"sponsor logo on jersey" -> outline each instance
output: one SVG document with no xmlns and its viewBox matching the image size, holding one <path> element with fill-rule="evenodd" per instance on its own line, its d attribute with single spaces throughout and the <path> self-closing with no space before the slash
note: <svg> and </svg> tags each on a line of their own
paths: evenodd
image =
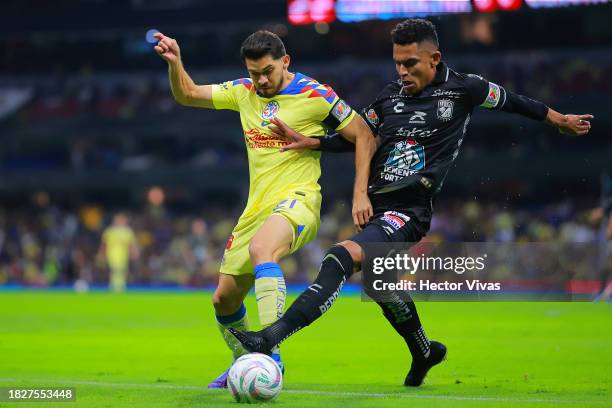
<svg viewBox="0 0 612 408">
<path fill-rule="evenodd" d="M 379 123 L 379 119 L 374 109 L 369 109 L 366 113 L 366 118 L 372 125 L 377 126 Z"/>
<path fill-rule="evenodd" d="M 343 100 L 339 99 L 333 107 L 331 112 L 332 116 L 338 120 L 338 122 L 342 122 L 350 115 L 351 111 L 351 107 L 347 104 Z"/>
<path fill-rule="evenodd" d="M 262 113 L 262 119 L 265 121 L 269 121 L 275 117 L 278 113 L 280 109 L 280 104 L 276 101 L 269 101 L 264 107 Z"/>
<path fill-rule="evenodd" d="M 437 132 L 438 128 L 431 129 L 427 129 L 415 127 L 411 129 L 407 129 L 401 126 L 396 132 L 396 136 L 408 138 L 425 138 L 431 136 Z"/>
<path fill-rule="evenodd" d="M 389 214 L 393 216 L 398 217 L 402 219 L 407 222 L 411 220 L 410 216 L 407 215 L 399 212 L 393 211 L 387 211 L 383 214 Z"/>
<path fill-rule="evenodd" d="M 462 96 L 462 93 L 460 92 L 455 91 L 447 90 L 436 89 L 432 95 L 434 97 L 438 97 L 442 96 L 452 98 L 458 98 Z"/>
<path fill-rule="evenodd" d="M 381 219 L 391 226 L 396 231 L 403 227 L 411 218 L 404 214 L 393 211 L 386 211 L 381 218 Z"/>
<path fill-rule="evenodd" d="M 283 140 L 278 139 L 276 136 L 270 135 L 262 131 L 258 128 L 253 128 L 244 132 L 245 140 L 248 148 L 258 149 L 261 148 L 279 148 L 290 143 Z"/>
<path fill-rule="evenodd" d="M 394 149 L 390 152 L 381 175 L 382 179 L 393 182 L 416 173 L 425 168 L 425 154 L 424 147 L 411 138 L 406 140 L 396 143 Z"/>
<path fill-rule="evenodd" d="M 501 91 L 499 86 L 495 83 L 489 82 L 489 88 L 487 96 L 485 100 L 481 105 L 481 107 L 489 109 L 496 108 L 499 103 L 501 96 Z"/>
<path fill-rule="evenodd" d="M 449 99 L 439 99 L 438 104 L 437 115 L 440 120 L 444 121 L 448 121 L 452 119 L 454 107 L 454 102 Z"/>
<path fill-rule="evenodd" d="M 413 115 L 410 117 L 409 122 L 411 124 L 424 124 L 426 123 L 425 118 L 427 114 L 425 112 L 419 111 L 415 111 Z"/>
</svg>

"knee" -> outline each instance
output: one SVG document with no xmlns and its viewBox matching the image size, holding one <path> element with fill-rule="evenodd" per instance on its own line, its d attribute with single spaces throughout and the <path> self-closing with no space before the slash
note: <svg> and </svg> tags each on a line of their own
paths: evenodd
<svg viewBox="0 0 612 408">
<path fill-rule="evenodd" d="M 324 258 L 321 268 L 320 273 L 325 272 L 333 271 L 335 270 L 339 272 L 347 279 L 351 277 L 353 273 L 355 263 L 352 255 L 348 249 L 341 243 L 333 246 L 329 249 Z"/>
<path fill-rule="evenodd" d="M 352 259 L 355 264 L 359 264 L 362 260 L 362 249 L 359 244 L 358 244 L 353 241 L 348 240 L 341 242 L 336 245 L 342 246 L 350 255 Z"/>
</svg>

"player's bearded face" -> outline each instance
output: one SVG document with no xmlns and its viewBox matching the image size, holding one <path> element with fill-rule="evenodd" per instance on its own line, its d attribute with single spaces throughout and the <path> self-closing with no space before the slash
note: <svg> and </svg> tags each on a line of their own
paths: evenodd
<svg viewBox="0 0 612 408">
<path fill-rule="evenodd" d="M 414 43 L 403 45 L 393 44 L 393 56 L 395 63 L 396 70 L 403 84 L 403 92 L 412 95 L 419 94 L 428 84 L 432 82 L 436 74 L 436 68 L 441 59 L 441 55 L 434 45 L 426 42 L 422 43 Z"/>
<path fill-rule="evenodd" d="M 289 59 L 288 54 L 278 59 L 275 59 L 269 54 L 257 60 L 246 59 L 245 64 L 251 79 L 257 91 L 261 96 L 268 97 L 272 97 L 279 93 L 283 87 L 284 81 L 289 63 Z"/>
</svg>

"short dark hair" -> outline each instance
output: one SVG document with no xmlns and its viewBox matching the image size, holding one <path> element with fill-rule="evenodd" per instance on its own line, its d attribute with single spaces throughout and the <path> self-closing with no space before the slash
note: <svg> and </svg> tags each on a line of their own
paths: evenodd
<svg viewBox="0 0 612 408">
<path fill-rule="evenodd" d="M 425 41 L 429 41 L 439 47 L 438 37 L 435 25 L 430 21 L 422 19 L 407 19 L 397 24 L 391 32 L 391 35 L 393 43 L 399 45 L 405 45 L 413 43 L 421 43 Z"/>
<path fill-rule="evenodd" d="M 284 45 L 279 36 L 269 31 L 260 30 L 255 32 L 245 39 L 241 47 L 240 52 L 241 58 L 243 62 L 247 59 L 257 60 L 269 54 L 275 59 L 281 58 L 282 56 L 286 55 L 286 50 Z"/>
</svg>

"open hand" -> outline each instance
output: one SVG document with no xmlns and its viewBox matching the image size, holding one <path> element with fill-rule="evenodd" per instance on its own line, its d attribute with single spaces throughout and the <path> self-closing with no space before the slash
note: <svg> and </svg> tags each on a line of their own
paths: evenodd
<svg viewBox="0 0 612 408">
<path fill-rule="evenodd" d="M 306 137 L 292 129 L 284 122 L 276 117 L 269 121 L 274 125 L 269 127 L 270 130 L 274 135 L 288 144 L 280 148 L 281 153 L 288 150 L 316 149 L 320 144 L 320 142 L 314 138 Z"/>
<path fill-rule="evenodd" d="M 355 193 L 353 197 L 353 202 L 352 213 L 354 224 L 358 231 L 361 231 L 363 225 L 367 224 L 373 215 L 373 208 L 367 193 L 361 193 L 359 194 Z"/>
</svg>

